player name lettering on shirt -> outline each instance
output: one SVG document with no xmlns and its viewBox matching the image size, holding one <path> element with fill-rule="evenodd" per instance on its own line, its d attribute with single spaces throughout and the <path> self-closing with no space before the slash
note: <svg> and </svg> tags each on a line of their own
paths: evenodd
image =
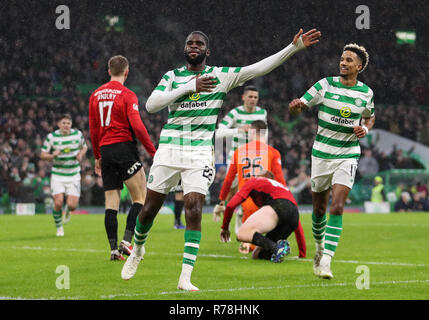
<svg viewBox="0 0 429 320">
<path fill-rule="evenodd" d="M 104 94 L 102 94 L 97 96 L 97 99 L 100 100 L 114 100 L 116 96 L 116 94 L 108 93 Z"/>
</svg>

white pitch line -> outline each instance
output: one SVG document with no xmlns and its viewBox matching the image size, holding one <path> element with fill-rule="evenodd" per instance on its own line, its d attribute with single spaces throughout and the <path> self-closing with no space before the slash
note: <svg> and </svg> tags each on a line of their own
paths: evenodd
<svg viewBox="0 0 429 320">
<path fill-rule="evenodd" d="M 5 247 L 0 247 L 5 249 L 26 250 L 51 251 L 78 252 L 99 253 L 106 253 L 106 250 L 89 249 L 67 248 L 48 248 L 38 247 L 24 246 L 20 247 L 16 246 L 9 246 Z M 369 261 L 347 260 L 340 260 L 334 259 L 333 262 L 336 263 L 361 264 L 364 265 L 385 265 L 389 266 L 412 267 L 425 267 L 429 266 L 429 265 L 425 264 L 415 264 L 399 262 L 391 262 Z M 209 254 L 199 253 L 197 257 L 223 258 L 232 259 L 250 259 L 250 257 L 245 256 L 241 257 L 225 255 L 217 254 Z M 169 255 L 182 256 L 184 253 L 167 253 L 149 252 L 145 255 L 153 256 L 151 255 Z M 307 262 L 313 262 L 313 259 L 297 259 L 297 257 L 288 257 L 284 260 L 289 260 Z"/>
<path fill-rule="evenodd" d="M 271 286 L 267 287 L 259 287 L 251 286 L 253 287 L 235 288 L 230 288 L 212 289 L 200 290 L 194 293 L 226 292 L 245 291 L 259 290 L 257 291 L 264 290 L 281 289 L 304 288 L 330 287 L 347 286 L 356 286 L 356 283 L 323 283 L 300 285 Z M 423 283 L 429 283 L 429 280 L 400 280 L 398 281 L 393 281 L 371 282 L 370 285 L 398 285 L 402 284 Z M 100 296 L 101 299 L 106 299 L 120 297 L 128 297 L 145 296 L 150 294 L 148 293 L 143 293 L 139 294 L 137 293 L 135 294 L 120 294 L 114 295 Z M 173 291 L 159 292 L 158 295 L 188 294 L 193 294 L 182 290 Z"/>
<path fill-rule="evenodd" d="M 107 252 L 103 250 L 89 249 L 67 248 L 48 248 L 38 247 L 24 246 L 20 247 L 16 246 L 6 246 L 8 247 L 3 247 L 1 248 L 8 249 L 18 249 L 29 250 L 48 251 L 59 251 L 70 252 L 68 251 L 75 252 L 87 252 L 91 253 L 100 252 Z"/>
<path fill-rule="evenodd" d="M 37 298 L 33 298 L 19 297 L 21 296 L 16 297 L 4 296 L 0 296 L 0 300 L 78 300 L 85 299 L 88 297 L 82 296 L 77 296 L 61 297 Z"/>
<path fill-rule="evenodd" d="M 318 283 L 314 284 L 292 285 L 262 287 L 251 286 L 253 287 L 235 288 L 204 289 L 191 293 L 183 290 L 171 291 L 165 291 L 154 293 L 154 295 L 165 296 L 165 295 L 186 294 L 193 294 L 217 292 L 229 292 L 262 290 L 307 288 L 330 287 L 337 287 L 356 286 L 355 282 L 351 283 L 343 282 L 345 283 Z M 74 300 L 85 299 L 88 298 L 83 296 L 61 297 L 39 298 L 10 297 L 12 296 L 0 296 L 0 300 Z M 429 283 L 429 280 L 396 280 L 391 281 L 371 282 L 370 286 L 385 285 L 394 285 L 411 284 L 415 283 L 420 284 L 425 284 Z M 142 293 L 126 294 L 112 294 L 99 296 L 99 299 L 112 299 L 121 297 L 125 298 L 142 297 L 152 294 L 147 292 Z"/>
</svg>

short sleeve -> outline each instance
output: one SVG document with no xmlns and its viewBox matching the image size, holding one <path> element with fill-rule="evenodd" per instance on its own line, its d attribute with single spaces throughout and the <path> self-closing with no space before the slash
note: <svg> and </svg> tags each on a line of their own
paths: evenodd
<svg viewBox="0 0 429 320">
<path fill-rule="evenodd" d="M 370 97 L 368 102 L 366 105 L 365 109 L 362 114 L 362 117 L 365 118 L 369 118 L 373 116 L 374 116 L 374 99 L 372 90 L 370 89 L 369 93 Z"/>
<path fill-rule="evenodd" d="M 309 107 L 311 107 L 319 104 L 322 103 L 323 97 L 323 90 L 322 81 L 319 81 L 316 83 L 310 88 L 307 91 L 300 99 L 301 101 Z"/>
<path fill-rule="evenodd" d="M 46 138 L 41 148 L 42 151 L 45 152 L 49 153 L 51 151 L 52 147 L 52 134 L 49 134 Z"/>
</svg>

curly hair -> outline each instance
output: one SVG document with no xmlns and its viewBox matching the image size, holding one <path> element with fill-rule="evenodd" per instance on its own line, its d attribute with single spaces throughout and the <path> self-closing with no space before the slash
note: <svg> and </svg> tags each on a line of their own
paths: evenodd
<svg viewBox="0 0 429 320">
<path fill-rule="evenodd" d="M 361 59 L 363 68 L 358 72 L 362 72 L 367 66 L 369 61 L 369 55 L 366 50 L 365 47 L 359 45 L 355 43 L 351 43 L 344 46 L 343 51 L 351 51 L 357 54 L 360 59 Z"/>
</svg>

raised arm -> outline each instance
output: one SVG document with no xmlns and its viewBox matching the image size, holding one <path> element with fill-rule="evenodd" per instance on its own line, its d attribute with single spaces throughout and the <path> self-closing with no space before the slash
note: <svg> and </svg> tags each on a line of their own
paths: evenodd
<svg viewBox="0 0 429 320">
<path fill-rule="evenodd" d="M 292 43 L 282 50 L 277 53 L 251 65 L 242 68 L 237 82 L 238 84 L 243 83 L 256 77 L 264 75 L 270 72 L 279 66 L 296 53 L 318 42 L 321 35 L 320 30 L 312 29 L 304 34 L 302 29 L 295 35 Z"/>
</svg>

